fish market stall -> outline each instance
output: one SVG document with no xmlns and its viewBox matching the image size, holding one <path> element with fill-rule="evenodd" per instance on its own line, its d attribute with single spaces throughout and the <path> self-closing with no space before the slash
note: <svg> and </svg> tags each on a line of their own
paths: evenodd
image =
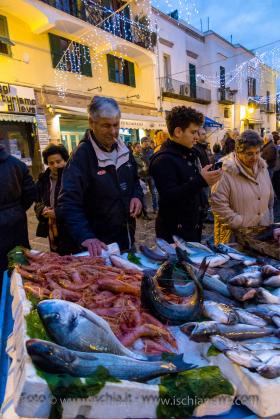
<svg viewBox="0 0 280 419">
<path fill-rule="evenodd" d="M 11 279 L 12 307 L 14 326 L 8 345 L 12 360 L 9 388 L 13 396 L 13 406 L 19 416 L 47 418 L 53 409 L 52 400 L 72 398 L 63 402 L 63 417 L 68 418 L 82 415 L 86 418 L 156 418 L 215 415 L 230 412 L 235 395 L 257 415 L 264 416 L 280 413 L 280 407 L 271 401 L 280 389 L 279 335 L 280 297 L 280 272 L 275 261 L 265 266 L 258 259 L 224 245 L 189 243 L 174 235 L 174 247 L 159 239 L 153 250 L 142 245 L 138 253 L 119 255 L 116 251 L 98 258 L 86 256 L 60 256 L 53 254 L 24 253 L 17 263 Z M 172 400 L 182 400 L 187 395 L 192 399 L 199 398 L 203 401 L 192 406 L 172 405 Z M 271 349 L 266 357 L 248 343 L 254 344 L 257 339 Z M 255 392 L 263 392 L 256 403 L 247 402 Z M 105 400 L 108 394 L 117 395 L 115 399 Z M 2 419 L 11 419 L 8 412 Z M 25 397 L 31 394 L 31 401 Z"/>
</svg>

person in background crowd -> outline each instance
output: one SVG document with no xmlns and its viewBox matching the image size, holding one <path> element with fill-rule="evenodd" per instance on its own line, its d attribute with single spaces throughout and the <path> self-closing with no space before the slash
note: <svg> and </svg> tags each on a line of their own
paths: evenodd
<svg viewBox="0 0 280 419">
<path fill-rule="evenodd" d="M 232 239 L 233 231 L 242 227 L 261 226 L 266 226 L 271 224 L 273 220 L 273 190 L 266 163 L 260 156 L 262 142 L 257 132 L 250 130 L 245 130 L 236 142 L 236 148 L 234 153 L 223 161 L 223 173 L 221 179 L 213 186 L 210 201 L 215 220 L 214 232 L 215 236 L 215 243 L 227 243 Z"/>
<path fill-rule="evenodd" d="M 39 222 L 37 227 L 36 236 L 49 238 L 50 250 L 59 253 L 59 244 L 58 231 L 56 222 L 55 209 L 57 204 L 57 200 L 61 185 L 61 180 L 63 168 L 64 168 L 69 157 L 67 149 L 61 144 L 58 145 L 50 143 L 44 150 L 42 154 L 44 163 L 48 167 L 45 172 L 40 175 L 36 184 L 37 195 L 35 207 L 35 213 Z"/>
<path fill-rule="evenodd" d="M 213 151 L 214 163 L 218 162 L 223 156 L 221 146 L 219 143 L 215 143 L 213 146 Z"/>
<path fill-rule="evenodd" d="M 200 241 L 201 237 L 204 212 L 203 204 L 205 195 L 203 189 L 208 185 L 213 185 L 220 177 L 221 171 L 209 171 L 211 165 L 207 165 L 202 170 L 198 157 L 197 152 L 193 147 L 198 135 L 198 130 L 202 124 L 204 119 L 204 115 L 189 107 L 179 106 L 172 109 L 167 116 L 166 121 L 170 137 L 161 147 L 160 151 L 152 156 L 150 164 L 150 174 L 154 179 L 159 195 L 159 210 L 156 222 L 156 236 L 162 238 L 169 242 L 173 242 L 172 235 L 177 235 L 188 241 Z"/>
<path fill-rule="evenodd" d="M 154 153 L 153 149 L 150 146 L 150 141 L 148 137 L 144 137 L 141 139 L 142 155 L 142 159 L 145 161 L 147 169 L 149 168 L 150 160 L 152 156 Z M 158 209 L 158 204 L 157 193 L 154 182 L 152 178 L 147 171 L 147 175 L 145 179 L 144 180 L 147 184 L 152 197 L 152 201 L 153 211 L 155 213 L 157 213 Z"/>
<path fill-rule="evenodd" d="M 266 161 L 268 170 L 271 178 L 272 178 L 274 170 L 275 164 L 276 166 L 277 153 L 277 149 L 274 143 L 274 139 L 272 134 L 265 134 L 263 141 L 264 144 L 262 148 L 262 158 Z"/>
<path fill-rule="evenodd" d="M 16 246 L 23 246 L 30 249 L 28 237 L 27 220 L 26 211 L 30 208 L 36 197 L 35 185 L 27 167 L 25 163 L 7 153 L 4 145 L 0 143 L 0 285 L 1 287 L 3 273 L 7 268 L 7 253 Z"/>
<path fill-rule="evenodd" d="M 165 132 L 161 130 L 159 132 L 158 130 L 154 138 L 155 144 L 156 146 L 154 150 L 154 153 L 160 150 L 160 149 L 162 145 L 168 138 L 168 133 Z"/>
<path fill-rule="evenodd" d="M 232 130 L 228 130 L 225 135 L 223 139 L 223 147 L 222 152 L 224 157 L 225 156 L 231 153 L 235 150 L 235 138 L 234 134 Z"/>
<path fill-rule="evenodd" d="M 209 147 L 209 145 L 207 141 L 206 131 L 203 127 L 198 130 L 198 137 L 195 145 L 194 146 L 198 153 L 198 155 L 202 168 L 211 163 L 213 163 L 213 156 Z"/>
<path fill-rule="evenodd" d="M 143 201 L 142 218 L 145 220 L 150 220 L 150 219 L 147 212 L 146 191 L 147 190 L 146 179 L 148 176 L 148 167 L 145 160 L 143 159 L 142 148 L 140 143 L 135 143 L 133 147 L 133 155 L 136 162 L 138 171 L 138 175 L 140 179 L 140 183 L 143 191 Z"/>
<path fill-rule="evenodd" d="M 278 228 L 274 230 L 273 233 L 274 239 L 278 241 L 278 242 L 280 246 L 280 228 Z"/>
<path fill-rule="evenodd" d="M 151 138 L 150 140 L 150 146 L 153 151 L 154 151 L 156 146 L 155 147 L 155 143 Z"/>
<path fill-rule="evenodd" d="M 135 218 L 142 213 L 142 202 L 143 194 L 137 173 L 137 166 L 133 156 L 119 136 L 119 131 L 121 114 L 118 104 L 114 99 L 99 96 L 95 96 L 89 106 L 89 129 L 69 159 L 63 173 L 61 189 L 58 199 L 56 211 L 58 219 L 59 228 L 63 228 L 64 252 L 68 254 L 86 248 L 92 256 L 100 255 L 103 249 L 107 249 L 107 244 L 114 242 L 118 243 L 122 251 L 131 249 L 134 244 L 134 237 L 136 225 Z M 72 240 L 71 249 L 69 249 L 69 240 Z"/>
<path fill-rule="evenodd" d="M 275 131 L 273 131 L 272 134 L 274 142 L 274 144 L 277 145 L 275 146 L 280 145 L 280 139 L 279 132 Z"/>
</svg>

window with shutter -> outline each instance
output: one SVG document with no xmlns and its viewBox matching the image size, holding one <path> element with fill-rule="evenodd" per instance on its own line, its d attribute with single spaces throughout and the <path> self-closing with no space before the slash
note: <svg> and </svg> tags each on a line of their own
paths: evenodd
<svg viewBox="0 0 280 419">
<path fill-rule="evenodd" d="M 128 66 L 129 80 L 129 85 L 132 87 L 136 87 L 135 75 L 134 64 L 133 62 L 128 62 Z"/>
<path fill-rule="evenodd" d="M 135 74 L 134 67 L 134 63 L 112 55 L 111 54 L 107 54 L 108 75 L 109 81 L 113 82 L 127 85 L 132 87 L 136 87 Z"/>
<path fill-rule="evenodd" d="M 79 73 L 85 76 L 92 77 L 92 73 L 90 51 L 88 47 L 84 45 L 74 42 L 71 44 L 71 40 L 49 33 L 50 48 L 53 68 L 56 68 L 58 64 L 61 60 L 67 50 L 66 60 L 64 56 L 63 62 L 65 71 L 67 71 L 75 73 Z M 71 47 L 68 49 L 70 43 Z"/>
<path fill-rule="evenodd" d="M 112 55 L 111 54 L 107 54 L 107 58 L 108 74 L 109 81 L 113 82 L 117 82 L 116 78 L 115 63 L 115 57 Z"/>
<path fill-rule="evenodd" d="M 9 40 L 9 35 L 7 22 L 7 18 L 4 16 L 0 15 L 0 54 L 11 55 L 11 45 L 9 44 L 10 38 Z"/>
</svg>

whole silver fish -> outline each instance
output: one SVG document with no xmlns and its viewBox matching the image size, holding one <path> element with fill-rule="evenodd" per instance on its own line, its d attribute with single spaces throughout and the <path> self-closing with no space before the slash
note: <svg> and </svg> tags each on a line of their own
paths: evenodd
<svg viewBox="0 0 280 419">
<path fill-rule="evenodd" d="M 256 355 L 262 362 L 267 363 L 272 360 L 272 358 L 280 356 L 280 351 L 278 350 L 265 350 L 267 351 L 259 350 L 255 350 L 257 351 L 253 351 Z"/>
<path fill-rule="evenodd" d="M 280 350 L 280 343 L 266 342 L 243 342 L 242 345 L 249 350 L 254 351 L 265 351 Z"/>
<path fill-rule="evenodd" d="M 106 321 L 91 311 L 77 304 L 63 300 L 43 300 L 36 306 L 40 317 L 49 335 L 58 343 L 67 348 L 79 351 L 88 352 L 106 352 L 118 355 L 122 355 L 137 359 L 147 360 L 146 356 L 132 352 L 122 344 L 114 334 Z"/>
<path fill-rule="evenodd" d="M 231 299 L 220 294 L 220 293 L 213 291 L 204 289 L 203 293 L 204 297 L 204 300 L 213 301 L 231 306 L 232 307 L 239 307 L 240 305 L 240 303 L 235 300 L 231 298 Z"/>
<path fill-rule="evenodd" d="M 240 324 L 228 325 L 221 324 L 214 321 L 205 321 L 200 323 L 194 322 L 187 323 L 181 327 L 182 332 L 187 334 L 191 340 L 198 342 L 205 342 L 209 341 L 210 336 L 215 335 L 221 335 L 229 338 L 235 340 L 242 340 L 258 338 L 272 335 L 275 333 L 275 329 L 271 327 L 259 327 L 251 325 Z"/>
<path fill-rule="evenodd" d="M 271 265 L 264 265 L 263 267 L 262 265 L 261 271 L 264 277 L 268 278 L 272 276 L 276 276 L 280 274 L 280 270 L 275 267 Z"/>
<path fill-rule="evenodd" d="M 228 283 L 235 286 L 252 287 L 258 287 L 262 285 L 263 281 L 262 276 L 260 272 L 247 272 L 238 275 L 228 280 Z"/>
<path fill-rule="evenodd" d="M 264 327 L 268 325 L 267 321 L 266 321 L 262 318 L 243 309 L 235 308 L 235 312 L 238 318 L 239 323 L 252 325 L 262 327 Z"/>
<path fill-rule="evenodd" d="M 158 247 L 165 253 L 172 257 L 176 257 L 176 252 L 174 247 L 169 244 L 169 243 L 164 240 L 160 238 L 156 238 L 156 242 Z"/>
<path fill-rule="evenodd" d="M 137 271 L 142 272 L 145 270 L 145 267 L 141 265 L 136 265 L 138 264 L 133 263 L 126 259 L 121 256 L 115 255 L 110 255 L 110 259 L 113 265 L 119 268 L 126 269 L 132 269 Z"/>
<path fill-rule="evenodd" d="M 204 301 L 203 306 L 203 314 L 210 319 L 224 324 L 234 324 L 238 322 L 238 318 L 235 311 L 234 312 L 233 308 L 227 305 L 223 304 L 216 303 L 212 301 Z"/>
<path fill-rule="evenodd" d="M 189 369 L 194 366 L 189 364 L 185 364 L 180 356 L 176 359 L 172 359 L 173 362 L 163 361 L 141 361 L 128 357 L 105 353 L 93 353 L 74 351 L 58 345 L 54 343 L 36 339 L 31 339 L 26 342 L 27 351 L 35 365 L 46 372 L 60 374 L 68 374 L 77 377 L 88 377 L 95 373 L 98 367 L 102 366 L 106 368 L 112 376 L 121 379 L 135 381 L 146 381 L 164 375 Z"/>
<path fill-rule="evenodd" d="M 225 352 L 226 356 L 232 361 L 244 367 L 252 369 L 256 369 L 262 367 L 263 365 L 262 361 L 255 355 L 253 353 L 246 351 L 229 350 Z"/>
<path fill-rule="evenodd" d="M 225 263 L 229 260 L 229 256 L 215 253 L 205 246 L 200 244 L 201 243 L 186 242 L 180 237 L 173 235 L 173 239 L 176 245 L 183 251 L 187 252 L 188 256 L 192 263 L 200 265 L 205 258 L 207 263 L 209 267 L 213 267 L 220 266 Z"/>
<path fill-rule="evenodd" d="M 263 286 L 274 287 L 280 287 L 280 274 L 276 275 L 275 275 L 268 277 L 270 278 L 265 279 L 263 283 L 265 285 Z"/>
<path fill-rule="evenodd" d="M 242 261 L 244 264 L 248 266 L 252 265 L 256 263 L 256 259 L 245 254 L 231 247 L 224 244 L 218 244 L 216 247 L 217 251 L 224 254 L 228 255 L 230 258 L 235 260 Z"/>
<path fill-rule="evenodd" d="M 280 304 L 280 298 L 272 294 L 264 288 L 261 287 L 257 289 L 256 296 L 255 296 L 257 301 L 260 303 L 269 304 Z"/>
<path fill-rule="evenodd" d="M 249 349 L 247 349 L 242 345 L 238 342 L 233 341 L 229 339 L 224 336 L 216 335 L 210 336 L 210 338 L 211 343 L 220 351 L 223 352 L 230 350 L 244 351 L 248 351 L 249 353 Z"/>
<path fill-rule="evenodd" d="M 278 355 L 277 355 L 268 360 L 268 362 L 257 369 L 258 373 L 264 377 L 267 378 L 271 379 L 276 378 L 280 376 L 280 356 Z"/>
</svg>

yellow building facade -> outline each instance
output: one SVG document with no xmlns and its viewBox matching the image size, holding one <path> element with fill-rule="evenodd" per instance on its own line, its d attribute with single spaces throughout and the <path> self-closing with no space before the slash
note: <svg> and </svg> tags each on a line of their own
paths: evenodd
<svg viewBox="0 0 280 419">
<path fill-rule="evenodd" d="M 40 152 L 50 141 L 55 142 L 62 141 L 70 151 L 77 145 L 87 127 L 87 106 L 93 96 L 97 94 L 115 98 L 120 105 L 122 113 L 120 134 L 125 140 L 133 142 L 145 135 L 148 130 L 162 129 L 164 122 L 157 112 L 157 97 L 155 77 L 156 56 L 154 50 L 156 39 L 148 26 L 149 2 L 143 1 L 140 8 L 136 2 L 130 2 L 128 10 L 122 9 L 118 14 L 114 14 L 113 7 L 123 7 L 119 5 L 97 1 L 94 8 L 85 7 L 86 2 L 74 0 L 0 0 L 0 139 L 5 141 L 11 153 L 22 159 L 30 166 L 32 173 L 36 177 L 41 168 Z"/>
</svg>

